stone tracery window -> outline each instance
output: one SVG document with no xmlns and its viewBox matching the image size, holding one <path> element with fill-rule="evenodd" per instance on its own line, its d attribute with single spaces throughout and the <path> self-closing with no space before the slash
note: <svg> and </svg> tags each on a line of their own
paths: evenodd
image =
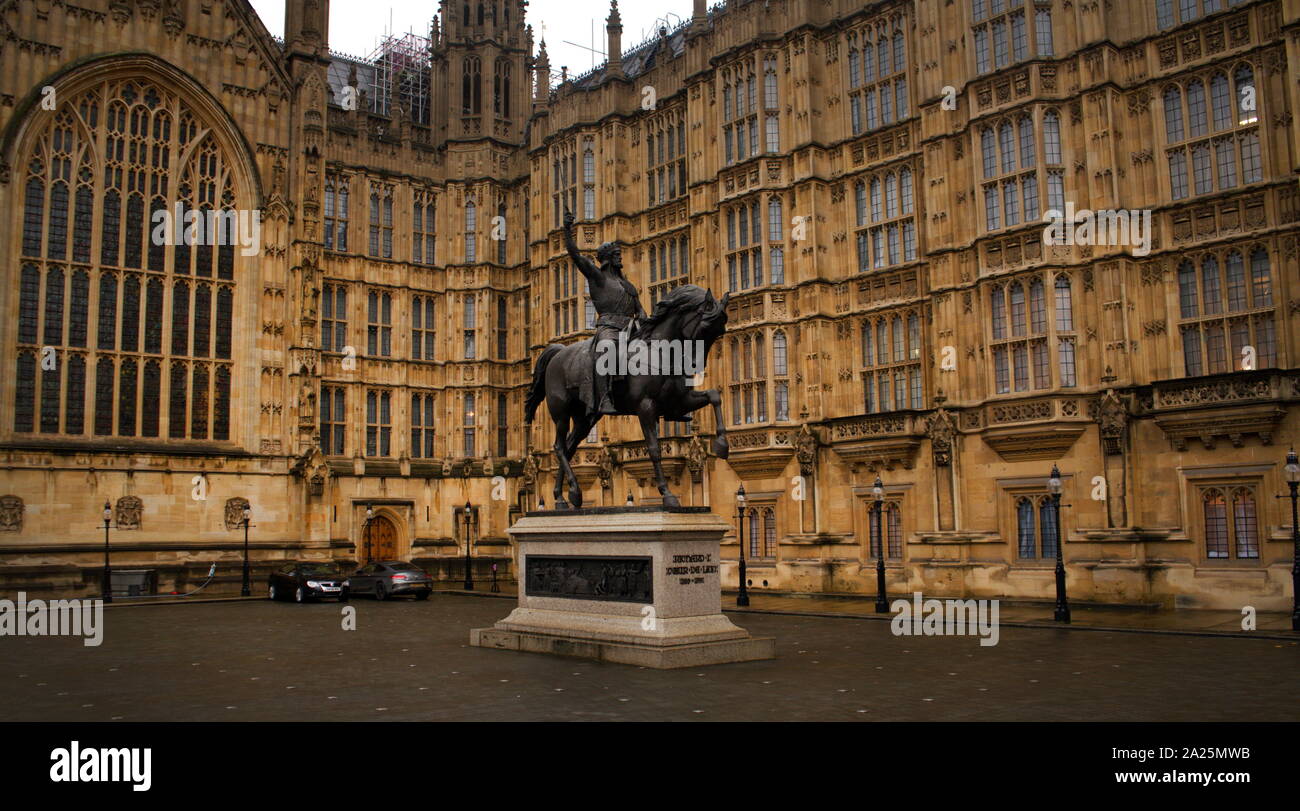
<svg viewBox="0 0 1300 811">
<path fill-rule="evenodd" d="M 1278 365 L 1278 344 L 1269 252 L 1262 244 L 1244 248 L 1236 247 L 1184 259 L 1178 269 L 1180 331 L 1185 373 L 1188 377 L 1274 367 Z"/>
<path fill-rule="evenodd" d="M 236 253 L 234 231 L 214 235 L 212 225 L 234 225 L 236 192 L 231 165 L 213 132 L 186 102 L 144 80 L 110 80 L 83 92 L 46 120 L 38 123 L 23 165 L 17 364 L 13 430 L 51 434 L 211 440 L 229 440 Z M 175 215 L 178 204 L 183 212 L 200 211 L 205 226 L 197 229 Z"/>
<path fill-rule="evenodd" d="M 1171 198 L 1177 200 L 1219 192 L 1262 181 L 1264 173 L 1261 151 L 1258 103 L 1253 70 L 1249 63 L 1242 63 L 1230 71 L 1220 70 L 1191 76 L 1182 82 L 1168 84 L 1161 93 Z"/>
<path fill-rule="evenodd" d="M 1062 273 L 1050 278 L 1035 274 L 993 284 L 989 289 L 991 339 L 990 344 L 994 373 L 995 393 L 1004 394 L 1077 385 L 1076 349 L 1077 339 L 1073 315 L 1073 289 L 1069 275 Z M 1055 355 L 1055 380 L 1053 376 L 1052 355 Z M 1048 318 L 1049 305 L 1053 316 Z"/>
<path fill-rule="evenodd" d="M 850 126 L 855 135 L 909 118 L 909 96 L 907 84 L 907 47 L 903 31 L 907 20 L 901 15 L 892 15 L 889 19 L 879 18 L 846 33 L 848 56 L 848 86 Z"/>
<path fill-rule="evenodd" d="M 865 413 L 877 413 L 910 408 L 919 409 L 924 408 L 925 396 L 921 365 L 921 360 L 924 348 L 921 332 L 919 311 L 913 310 L 886 313 L 865 318 L 859 324 L 861 344 L 862 368 L 860 375 L 863 387 Z"/>
</svg>

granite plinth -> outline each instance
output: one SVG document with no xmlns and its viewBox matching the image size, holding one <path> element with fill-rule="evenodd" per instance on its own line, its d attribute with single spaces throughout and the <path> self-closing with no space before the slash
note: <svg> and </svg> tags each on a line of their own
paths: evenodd
<svg viewBox="0 0 1300 811">
<path fill-rule="evenodd" d="M 687 667 L 774 658 L 775 650 L 772 638 L 754 638 L 721 613 L 720 562 L 719 543 L 730 524 L 716 515 L 700 509 L 603 508 L 598 510 L 561 511 L 529 513 L 508 530 L 517 545 L 520 587 L 517 608 L 492 627 L 471 630 L 473 646 L 581 657 L 658 668 Z"/>
</svg>

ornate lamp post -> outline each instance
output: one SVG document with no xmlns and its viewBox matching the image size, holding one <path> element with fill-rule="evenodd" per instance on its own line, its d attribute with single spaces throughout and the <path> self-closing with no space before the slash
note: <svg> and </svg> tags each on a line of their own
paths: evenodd
<svg viewBox="0 0 1300 811">
<path fill-rule="evenodd" d="M 1297 501 L 1300 496 L 1300 462 L 1294 449 L 1288 452 L 1284 469 L 1291 502 L 1292 521 L 1293 553 L 1294 557 L 1292 571 L 1293 593 L 1292 631 L 1300 631 L 1300 529 L 1298 517 Z"/>
<path fill-rule="evenodd" d="M 750 603 L 746 583 L 746 569 L 745 546 L 746 541 L 744 530 L 745 491 L 742 483 L 738 489 L 736 495 L 738 526 L 739 556 L 739 589 L 736 601 L 737 607 L 747 607 Z"/>
<path fill-rule="evenodd" d="M 1066 575 L 1063 563 L 1063 542 L 1060 520 L 1060 502 L 1062 490 L 1062 484 L 1058 467 L 1054 463 L 1047 485 L 1052 500 L 1054 524 L 1056 563 L 1055 569 L 1056 591 L 1056 603 L 1053 620 L 1067 624 L 1072 621 L 1066 591 Z"/>
<path fill-rule="evenodd" d="M 876 557 L 877 595 L 875 606 L 875 613 L 889 613 L 886 589 L 885 565 L 884 561 L 887 547 L 886 540 L 882 531 L 882 515 L 884 500 L 883 482 L 878 474 L 872 488 L 872 494 L 873 502 L 872 513 L 873 530 L 878 544 Z"/>
<path fill-rule="evenodd" d="M 371 556 L 370 530 L 374 515 L 372 507 L 369 503 L 366 509 L 364 526 L 363 526 L 365 562 L 369 563 Z"/>
<path fill-rule="evenodd" d="M 251 507 L 244 507 L 243 514 L 244 544 L 241 595 L 247 597 L 251 595 L 250 568 L 249 557 L 249 531 L 251 516 Z"/>
<path fill-rule="evenodd" d="M 473 590 L 474 586 L 471 573 L 471 514 L 472 506 L 468 499 L 464 507 L 465 515 L 465 541 L 466 547 L 465 570 L 465 577 L 463 586 L 465 590 Z"/>
<path fill-rule="evenodd" d="M 113 603 L 113 571 L 108 566 L 108 533 L 113 517 L 113 505 L 108 503 L 108 499 L 104 499 L 104 603 Z M 1294 486 L 1291 493 L 1295 491 Z"/>
</svg>

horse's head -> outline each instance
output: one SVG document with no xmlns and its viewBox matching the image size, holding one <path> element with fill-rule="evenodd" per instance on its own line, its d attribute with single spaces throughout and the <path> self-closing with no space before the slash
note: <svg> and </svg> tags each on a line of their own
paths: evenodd
<svg viewBox="0 0 1300 811">
<path fill-rule="evenodd" d="M 708 289 L 705 301 L 701 304 L 699 319 L 695 334 L 691 338 L 695 340 L 701 340 L 710 345 L 725 332 L 728 317 L 726 310 L 730 295 L 729 291 L 719 300 L 714 298 L 712 292 Z"/>
<path fill-rule="evenodd" d="M 648 337 L 701 341 L 709 346 L 725 332 L 727 317 L 726 309 L 729 293 L 720 300 L 715 298 L 711 291 L 694 285 L 684 285 L 674 289 L 656 303 L 653 313 L 644 321 L 642 335 Z"/>
</svg>

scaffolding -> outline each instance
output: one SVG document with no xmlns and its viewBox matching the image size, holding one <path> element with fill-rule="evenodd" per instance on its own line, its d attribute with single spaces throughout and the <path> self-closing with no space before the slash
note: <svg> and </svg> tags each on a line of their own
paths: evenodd
<svg viewBox="0 0 1300 811">
<path fill-rule="evenodd" d="M 386 35 L 367 61 L 375 66 L 374 91 L 371 100 L 372 112 L 391 117 L 390 100 L 395 96 L 409 114 L 411 121 L 424 125 L 429 124 L 430 93 L 430 39 L 411 32 L 399 37 Z"/>
</svg>

